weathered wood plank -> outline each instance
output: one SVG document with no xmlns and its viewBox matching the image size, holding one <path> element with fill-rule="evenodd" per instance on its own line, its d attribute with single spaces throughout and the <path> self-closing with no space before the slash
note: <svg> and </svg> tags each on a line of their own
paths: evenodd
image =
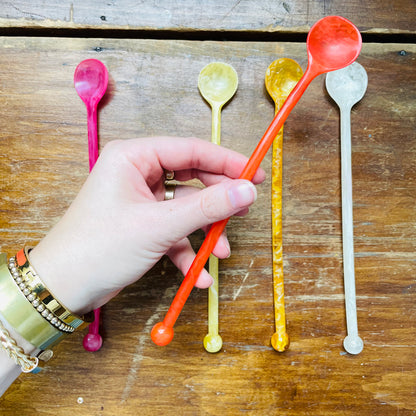
<svg viewBox="0 0 416 416">
<path fill-rule="evenodd" d="M 151 30 L 186 31 L 237 31 L 306 33 L 313 23 L 326 15 L 341 15 L 353 21 L 364 33 L 415 33 L 416 10 L 413 0 L 399 0 L 381 5 L 379 0 L 353 1 L 290 0 L 280 1 L 257 0 L 237 1 L 208 1 L 201 3 L 190 0 L 175 2 L 168 0 L 153 2 L 125 0 L 103 2 L 99 0 L 51 1 L 47 2 L 39 1 L 32 2 L 22 1 L 2 1 L 0 7 L 0 27 L 7 28 L 13 27 L 30 28 L 75 28 Z"/>
<path fill-rule="evenodd" d="M 87 353 L 81 348 L 82 333 L 75 334 L 57 347 L 56 356 L 39 376 L 22 376 L 0 400 L 0 414 L 88 415 L 141 414 L 219 415 L 251 414 L 318 415 L 412 415 L 416 409 L 415 392 L 416 366 L 414 358 L 416 331 L 415 250 L 416 146 L 414 138 L 415 111 L 416 45 L 365 44 L 359 60 L 369 74 L 368 92 L 352 113 L 353 184 L 358 320 L 365 347 L 361 356 L 347 356 L 342 349 L 345 327 L 342 274 L 340 198 L 339 111 L 325 92 L 323 76 L 313 82 L 285 125 L 284 140 L 283 236 L 288 330 L 291 337 L 291 349 L 280 356 L 268 345 L 273 331 L 270 216 L 270 178 L 259 189 L 259 198 L 247 218 L 232 219 L 227 229 L 234 255 L 221 262 L 220 330 L 224 340 L 223 351 L 213 356 L 205 352 L 201 343 L 206 332 L 206 291 L 194 290 L 177 324 L 175 340 L 167 348 L 154 347 L 148 334 L 154 322 L 162 318 L 182 278 L 166 258 L 137 283 L 128 288 L 103 309 L 105 345 L 98 354 Z M 265 69 L 275 58 L 290 57 L 306 67 L 305 44 L 274 43 L 30 38 L 0 38 L 0 238 L 2 250 L 12 254 L 27 241 L 40 239 L 67 208 L 88 173 L 88 166 L 85 107 L 73 89 L 72 75 L 79 61 L 93 57 L 103 60 L 110 72 L 110 91 L 99 113 L 100 146 L 113 139 L 162 134 L 198 136 L 210 141 L 210 110 L 197 91 L 198 72 L 210 61 L 219 60 L 232 64 L 240 75 L 239 90 L 222 112 L 222 144 L 249 155 L 273 116 L 274 107 L 264 88 Z M 200 232 L 192 236 L 196 248 L 202 241 Z M 262 166 L 270 172 L 270 154 Z"/>
</svg>

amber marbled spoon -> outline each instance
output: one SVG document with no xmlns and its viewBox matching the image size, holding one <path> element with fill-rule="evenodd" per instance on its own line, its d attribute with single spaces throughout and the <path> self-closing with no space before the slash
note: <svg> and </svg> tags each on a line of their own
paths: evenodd
<svg viewBox="0 0 416 416">
<path fill-rule="evenodd" d="M 271 339 L 271 344 L 274 349 L 279 352 L 285 351 L 289 346 L 289 337 L 286 330 L 286 321 L 284 295 L 283 258 L 282 235 L 282 184 L 283 128 L 282 126 L 273 142 L 272 149 L 272 188 L 271 192 L 272 208 L 272 236 L 273 258 L 273 289 L 275 324 L 275 332 Z M 302 76 L 303 72 L 301 67 L 293 60 L 286 58 L 281 58 L 271 63 L 267 69 L 265 77 L 265 84 L 268 92 L 275 103 L 275 113 L 277 113 L 290 93 Z"/>
<path fill-rule="evenodd" d="M 214 62 L 207 65 L 201 70 L 198 80 L 198 87 L 200 92 L 203 97 L 210 105 L 212 109 L 212 126 L 211 141 L 216 144 L 220 145 L 221 127 L 221 109 L 234 95 L 238 86 L 238 76 L 234 68 L 226 63 L 218 62 Z M 218 315 L 219 297 L 218 264 L 218 258 L 211 254 L 209 258 L 209 272 L 213 278 L 213 282 L 208 291 L 208 333 L 204 339 L 204 347 L 207 352 L 214 353 L 219 351 L 222 347 L 222 339 L 218 331 L 219 321 Z"/>
</svg>

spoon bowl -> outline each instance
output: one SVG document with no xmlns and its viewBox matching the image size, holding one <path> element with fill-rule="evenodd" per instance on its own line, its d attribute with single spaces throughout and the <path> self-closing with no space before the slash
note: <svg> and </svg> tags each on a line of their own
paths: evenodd
<svg viewBox="0 0 416 416">
<path fill-rule="evenodd" d="M 108 71 L 101 61 L 94 59 L 88 59 L 81 62 L 76 68 L 74 76 L 74 85 L 78 94 L 87 106 L 97 104 L 102 98 L 106 91 L 108 83 Z"/>
<path fill-rule="evenodd" d="M 352 63 L 358 56 L 361 50 L 362 42 L 361 35 L 357 28 L 346 19 L 339 16 L 329 16 L 320 20 L 314 24 L 308 34 L 307 40 L 308 50 L 308 62 L 324 73 L 342 68 Z"/>
<path fill-rule="evenodd" d="M 236 91 L 238 86 L 238 77 L 236 72 L 233 67 L 227 64 L 219 62 L 214 62 L 205 66 L 200 72 L 198 80 L 198 87 L 201 94 L 208 103 L 213 107 L 219 106 L 221 107 L 232 98 Z"/>
<path fill-rule="evenodd" d="M 355 62 L 346 67 L 330 73 L 326 76 L 326 87 L 329 94 L 339 107 L 351 107 L 362 99 L 366 91 L 368 83 L 368 78 L 366 70 L 357 62 Z"/>
<path fill-rule="evenodd" d="M 267 69 L 265 77 L 265 84 L 267 91 L 275 103 L 276 112 L 278 111 L 293 89 L 303 75 L 303 70 L 296 61 L 286 58 L 281 58 L 271 63 Z"/>
<path fill-rule="evenodd" d="M 309 32 L 307 40 L 308 66 L 303 76 L 292 91 L 267 129 L 242 172 L 239 179 L 251 180 L 259 167 L 278 132 L 308 86 L 314 78 L 320 74 L 345 67 L 350 64 L 358 57 L 362 43 L 361 36 L 357 28 L 347 19 L 337 16 L 328 16 L 316 22 Z M 210 229 L 182 283 L 163 321 L 156 324 L 151 332 L 152 341 L 158 345 L 167 345 L 172 340 L 174 332 L 173 327 L 196 282 L 199 275 L 228 221 L 225 219 L 214 224 Z"/>
</svg>

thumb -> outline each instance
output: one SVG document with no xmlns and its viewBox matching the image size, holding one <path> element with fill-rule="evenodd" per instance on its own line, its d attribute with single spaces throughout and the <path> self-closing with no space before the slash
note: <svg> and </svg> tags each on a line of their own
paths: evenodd
<svg viewBox="0 0 416 416">
<path fill-rule="evenodd" d="M 158 205 L 165 211 L 162 217 L 166 222 L 166 229 L 170 230 L 170 239 L 178 240 L 185 237 L 198 229 L 229 217 L 237 213 L 250 206 L 257 199 L 257 192 L 255 187 L 250 181 L 238 179 L 236 180 L 228 180 L 206 188 L 194 194 L 181 198 L 171 200 Z"/>
</svg>

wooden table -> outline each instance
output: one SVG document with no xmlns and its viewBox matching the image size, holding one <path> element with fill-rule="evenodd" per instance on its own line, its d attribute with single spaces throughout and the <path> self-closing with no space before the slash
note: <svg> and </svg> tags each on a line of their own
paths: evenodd
<svg viewBox="0 0 416 416">
<path fill-rule="evenodd" d="M 260 197 L 245 219 L 232 219 L 227 228 L 233 255 L 220 263 L 220 331 L 224 341 L 222 352 L 212 355 L 204 351 L 202 341 L 207 331 L 207 291 L 194 290 L 178 321 L 174 340 L 168 347 L 155 347 L 148 335 L 153 324 L 162 319 L 183 277 L 166 258 L 138 282 L 125 290 L 103 309 L 103 348 L 95 354 L 82 350 L 83 332 L 74 334 L 56 348 L 55 356 L 40 375 L 22 375 L 0 400 L 0 415 L 270 415 L 414 415 L 416 411 L 416 301 L 415 264 L 416 142 L 415 138 L 416 10 L 413 0 L 351 2 L 311 0 L 212 2 L 180 2 L 89 1 L 2 2 L 0 9 L 0 211 L 0 239 L 3 252 L 14 254 L 26 242 L 39 240 L 61 216 L 88 175 L 85 107 L 74 90 L 72 78 L 76 65 L 85 58 L 99 58 L 110 70 L 110 87 L 99 113 L 100 147 L 112 139 L 159 135 L 198 136 L 210 141 L 210 109 L 196 90 L 199 71 L 212 60 L 231 63 L 239 74 L 239 91 L 223 112 L 222 144 L 249 155 L 274 115 L 274 107 L 263 86 L 266 67 L 276 58 L 290 57 L 306 68 L 306 34 L 313 22 L 326 15 L 339 14 L 352 20 L 363 33 L 364 45 L 358 61 L 367 69 L 369 80 L 367 94 L 352 112 L 352 147 L 356 281 L 359 331 L 366 345 L 359 356 L 350 356 L 343 350 L 342 341 L 346 333 L 342 266 L 339 111 L 326 92 L 323 75 L 314 81 L 285 124 L 284 145 L 283 225 L 286 308 L 291 344 L 289 351 L 279 354 L 269 346 L 273 330 L 270 189 L 270 176 L 258 189 Z M 196 249 L 202 243 L 202 233 L 191 236 Z M 262 165 L 270 173 L 270 153 Z"/>
</svg>

